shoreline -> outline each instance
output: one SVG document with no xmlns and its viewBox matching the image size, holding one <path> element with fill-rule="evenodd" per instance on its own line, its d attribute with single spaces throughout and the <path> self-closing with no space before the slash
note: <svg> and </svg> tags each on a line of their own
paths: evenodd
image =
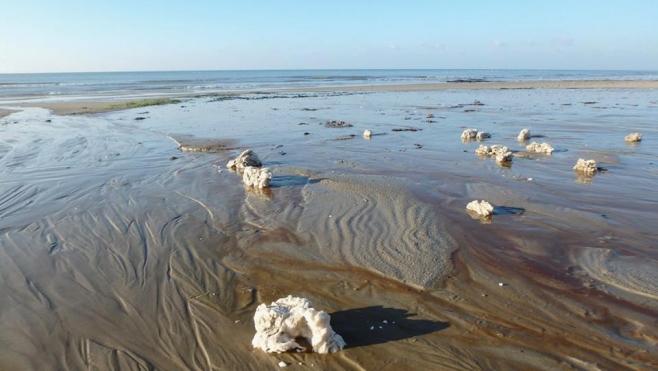
<svg viewBox="0 0 658 371">
<path fill-rule="evenodd" d="M 145 97 L 99 97 L 80 100 L 78 96 L 71 96 L 70 100 L 48 101 L 31 100 L 8 104 L 5 106 L 18 107 L 36 107 L 48 109 L 57 115 L 89 115 L 157 105 L 176 104 L 186 99 L 220 97 L 231 97 L 249 94 L 308 93 L 322 92 L 367 93 L 396 92 L 440 91 L 451 90 L 527 90 L 581 89 L 585 90 L 594 89 L 658 89 L 658 81 L 634 80 L 565 80 L 558 81 L 491 82 L 458 82 L 419 84 L 374 85 L 364 85 L 296 88 L 268 89 L 260 89 L 236 91 L 161 95 Z M 0 109 L 0 118 L 9 114 L 14 110 Z"/>
</svg>

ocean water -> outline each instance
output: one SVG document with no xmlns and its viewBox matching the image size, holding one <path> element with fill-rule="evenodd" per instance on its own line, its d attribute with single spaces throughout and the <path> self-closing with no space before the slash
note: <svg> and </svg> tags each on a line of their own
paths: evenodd
<svg viewBox="0 0 658 371">
<path fill-rule="evenodd" d="M 587 70 L 478 70 L 456 69 L 434 69 L 430 70 L 288 70 L 200 71 L 65 73 L 7 74 L 0 74 L 0 99 L 16 98 L 94 96 L 132 95 L 205 93 L 265 89 L 340 86 L 439 83 L 461 81 L 480 81 L 503 82 L 547 80 L 658 80 L 658 71 L 609 71 Z"/>
</svg>

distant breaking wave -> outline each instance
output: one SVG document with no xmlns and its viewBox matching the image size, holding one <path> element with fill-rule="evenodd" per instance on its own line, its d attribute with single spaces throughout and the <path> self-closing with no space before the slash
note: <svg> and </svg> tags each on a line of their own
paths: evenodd
<svg viewBox="0 0 658 371">
<path fill-rule="evenodd" d="M 311 87 L 345 86 L 363 84 L 375 85 L 396 84 L 501 82 L 580 80 L 658 80 L 658 71 L 593 71 L 571 70 L 274 70 L 270 71 L 197 71 L 62 73 L 22 74 L 0 74 L 0 97 L 5 99 L 52 95 L 55 90 L 58 95 L 67 96 L 138 94 L 142 91 L 151 93 L 158 90 L 173 94 L 177 92 L 186 93 L 197 91 L 206 93 L 214 91 Z"/>
</svg>

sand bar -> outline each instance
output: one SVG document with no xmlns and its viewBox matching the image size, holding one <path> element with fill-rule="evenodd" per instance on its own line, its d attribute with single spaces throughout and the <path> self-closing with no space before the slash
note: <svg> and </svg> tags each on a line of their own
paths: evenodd
<svg viewBox="0 0 658 371">
<path fill-rule="evenodd" d="M 0 118 L 7 116 L 12 113 L 17 111 L 14 110 L 11 110 L 5 109 L 0 108 Z"/>
<path fill-rule="evenodd" d="M 263 94 L 301 92 L 406 92 L 456 90 L 480 90 L 549 89 L 658 89 L 658 81 L 634 80 L 574 80 L 570 81 L 536 81 L 514 82 L 465 82 L 418 84 L 365 85 L 327 87 L 313 87 L 267 90 L 243 90 L 231 92 L 201 94 L 186 94 L 174 95 L 163 93 L 161 98 L 123 98 L 119 97 L 111 99 L 100 97 L 81 100 L 39 100 L 20 102 L 12 105 L 27 107 L 40 107 L 50 109 L 53 113 L 61 115 L 74 114 L 91 114 L 115 111 L 125 109 L 172 103 L 177 103 L 181 100 L 203 97 L 228 97 L 245 94 Z"/>
<path fill-rule="evenodd" d="M 426 91 L 449 90 L 457 89 L 462 90 L 511 89 L 653 89 L 658 88 L 658 81 L 628 80 L 573 80 L 571 81 L 538 81 L 516 82 L 463 82 L 427 84 L 389 85 L 378 85 L 352 86 L 336 88 L 308 88 L 307 91 L 352 91 L 367 92 L 396 91 L 400 92 L 409 91 Z"/>
</svg>

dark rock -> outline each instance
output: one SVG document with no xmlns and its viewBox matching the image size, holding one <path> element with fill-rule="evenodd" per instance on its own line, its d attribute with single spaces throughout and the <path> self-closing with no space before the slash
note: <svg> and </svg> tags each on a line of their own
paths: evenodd
<svg viewBox="0 0 658 371">
<path fill-rule="evenodd" d="M 349 123 L 343 121 L 339 121 L 331 120 L 333 121 L 329 121 L 325 122 L 324 126 L 328 128 L 345 128 L 352 127 L 353 125 Z"/>
<path fill-rule="evenodd" d="M 396 132 L 410 131 L 411 132 L 421 131 L 423 129 L 412 127 L 406 127 L 402 128 L 395 128 L 391 129 L 391 131 Z"/>
</svg>

